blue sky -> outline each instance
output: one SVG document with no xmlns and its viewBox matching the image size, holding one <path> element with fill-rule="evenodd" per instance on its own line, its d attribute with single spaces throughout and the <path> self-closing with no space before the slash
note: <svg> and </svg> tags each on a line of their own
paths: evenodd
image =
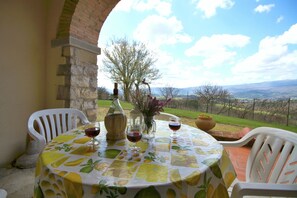
<svg viewBox="0 0 297 198">
<path fill-rule="evenodd" d="M 211 84 L 220 86 L 290 79 L 297 79 L 297 0 L 292 0 L 121 0 L 109 15 L 102 28 L 99 36 L 98 47 L 105 48 L 112 37 L 121 38 L 126 37 L 131 40 L 136 40 L 145 43 L 156 56 L 158 60 L 154 66 L 160 70 L 162 78 L 151 83 L 152 87 L 169 86 L 183 88 Z M 98 86 L 112 89 L 113 83 L 109 80 L 108 75 L 102 72 L 102 54 L 98 58 L 99 73 L 98 78 Z"/>
</svg>

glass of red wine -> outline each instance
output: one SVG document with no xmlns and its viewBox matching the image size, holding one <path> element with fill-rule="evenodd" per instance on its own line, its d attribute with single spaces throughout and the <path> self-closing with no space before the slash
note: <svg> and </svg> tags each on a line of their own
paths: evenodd
<svg viewBox="0 0 297 198">
<path fill-rule="evenodd" d="M 97 124 L 93 127 L 85 129 L 85 135 L 91 138 L 92 138 L 91 144 L 93 152 L 94 151 L 96 150 L 96 145 L 98 145 L 98 141 L 95 140 L 95 137 L 99 135 L 100 131 L 100 126 L 101 125 Z"/>
<path fill-rule="evenodd" d="M 181 121 L 179 117 L 170 117 L 169 120 L 169 128 L 174 132 L 169 136 L 172 137 L 174 139 L 176 139 L 179 135 L 176 134 L 176 130 L 177 131 L 180 129 L 181 125 Z"/>
<path fill-rule="evenodd" d="M 141 140 L 142 136 L 142 126 L 139 124 L 128 124 L 126 131 L 126 135 L 128 140 L 133 143 L 132 147 L 130 148 L 132 152 L 139 153 L 140 149 L 140 148 L 136 146 L 136 143 Z"/>
</svg>

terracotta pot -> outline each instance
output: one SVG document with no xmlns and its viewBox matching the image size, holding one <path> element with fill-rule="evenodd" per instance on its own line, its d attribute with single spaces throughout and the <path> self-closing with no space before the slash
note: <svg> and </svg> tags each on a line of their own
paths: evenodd
<svg viewBox="0 0 297 198">
<path fill-rule="evenodd" d="M 210 116 L 209 116 L 202 115 L 198 116 L 195 122 L 196 126 L 200 129 L 204 131 L 208 131 L 215 127 L 216 123 Z"/>
</svg>

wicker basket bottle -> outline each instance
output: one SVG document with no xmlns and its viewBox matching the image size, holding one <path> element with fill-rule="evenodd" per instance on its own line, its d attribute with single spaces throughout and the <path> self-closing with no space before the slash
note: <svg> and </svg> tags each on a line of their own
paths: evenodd
<svg viewBox="0 0 297 198">
<path fill-rule="evenodd" d="M 127 123 L 127 118 L 125 114 L 118 98 L 118 86 L 116 82 L 114 85 L 113 96 L 113 100 L 106 116 L 105 117 L 104 122 L 107 132 L 106 136 L 107 140 L 120 140 L 125 138 L 125 131 Z"/>
</svg>

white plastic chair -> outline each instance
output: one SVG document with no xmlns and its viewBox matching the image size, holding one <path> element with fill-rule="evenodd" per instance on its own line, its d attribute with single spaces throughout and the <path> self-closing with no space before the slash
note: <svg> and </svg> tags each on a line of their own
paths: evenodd
<svg viewBox="0 0 297 198">
<path fill-rule="evenodd" d="M 161 111 L 159 115 L 155 115 L 154 118 L 156 120 L 164 120 L 168 121 L 170 117 L 176 117 L 178 116 L 168 113 L 162 112 Z"/>
<path fill-rule="evenodd" d="M 6 198 L 7 196 L 7 191 L 3 189 L 0 189 L 0 198 Z"/>
<path fill-rule="evenodd" d="M 77 109 L 67 108 L 59 108 L 55 109 L 46 109 L 35 112 L 29 117 L 28 124 L 29 135 L 35 140 L 39 142 L 43 146 L 57 136 L 63 133 L 72 129 L 76 128 L 79 120 L 83 124 L 89 123 L 88 119 L 83 112 Z"/>
<path fill-rule="evenodd" d="M 297 134 L 285 130 L 267 127 L 259 127 L 251 131 L 238 141 L 218 141 L 224 146 L 235 146 L 239 147 L 245 145 L 251 141 L 255 141 L 248 157 L 246 169 L 246 182 L 239 182 L 234 185 L 231 195 L 232 198 L 242 197 L 247 195 L 258 196 L 297 197 Z"/>
</svg>

